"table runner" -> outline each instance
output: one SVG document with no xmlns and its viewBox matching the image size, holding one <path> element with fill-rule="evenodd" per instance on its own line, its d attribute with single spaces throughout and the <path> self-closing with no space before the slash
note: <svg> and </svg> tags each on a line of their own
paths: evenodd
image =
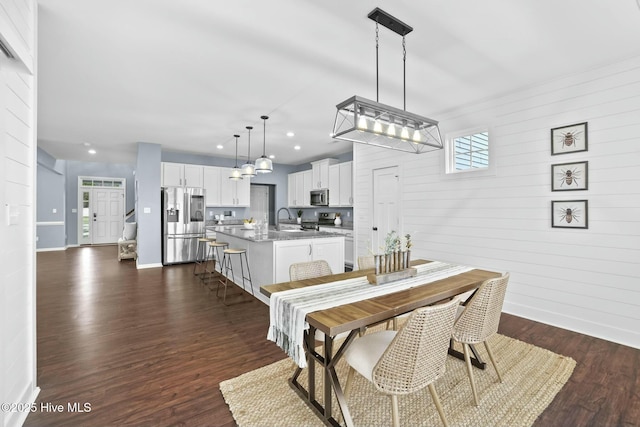
<svg viewBox="0 0 640 427">
<path fill-rule="evenodd" d="M 307 314 L 313 312 L 380 296 L 389 294 L 433 282 L 463 273 L 474 269 L 470 267 L 436 261 L 416 266 L 417 275 L 410 278 L 375 286 L 369 283 L 366 276 L 273 293 L 270 298 L 270 324 L 267 339 L 274 342 L 279 346 L 303 369 L 307 366 L 303 344 L 304 338 L 304 331 L 309 328 L 306 318 Z"/>
</svg>

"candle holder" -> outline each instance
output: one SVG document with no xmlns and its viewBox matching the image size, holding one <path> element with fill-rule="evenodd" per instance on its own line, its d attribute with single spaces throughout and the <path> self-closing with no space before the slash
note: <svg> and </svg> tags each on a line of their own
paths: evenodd
<svg viewBox="0 0 640 427">
<path fill-rule="evenodd" d="M 417 272 L 415 268 L 410 267 L 410 250 L 404 251 L 396 251 L 386 254 L 374 255 L 375 274 L 371 274 L 367 275 L 369 283 L 377 285 L 416 276 Z"/>
</svg>

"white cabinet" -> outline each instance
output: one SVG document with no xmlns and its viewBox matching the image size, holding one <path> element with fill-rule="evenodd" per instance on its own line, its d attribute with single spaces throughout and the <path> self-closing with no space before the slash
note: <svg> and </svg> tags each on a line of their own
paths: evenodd
<svg viewBox="0 0 640 427">
<path fill-rule="evenodd" d="M 337 163 L 337 159 L 323 159 L 315 162 L 311 162 L 312 166 L 312 189 L 316 189 L 329 188 L 329 167 L 334 164 Z"/>
<path fill-rule="evenodd" d="M 329 177 L 329 200 L 330 206 L 353 206 L 353 187 L 352 180 L 353 170 L 352 168 L 353 162 L 346 162 L 330 166 Z"/>
<path fill-rule="evenodd" d="M 319 230 L 329 232 L 336 233 L 344 235 L 345 239 L 344 244 L 344 260 L 345 264 L 352 266 L 354 265 L 354 260 L 355 256 L 354 251 L 353 234 L 353 230 L 348 229 L 344 229 L 336 227 L 319 227 Z"/>
<path fill-rule="evenodd" d="M 344 245 L 342 237 L 277 241 L 274 242 L 274 253 L 275 283 L 277 283 L 289 281 L 289 268 L 291 264 L 301 262 L 324 259 L 328 262 L 333 273 L 339 273 L 344 272 Z"/>
<path fill-rule="evenodd" d="M 310 201 L 310 195 L 312 179 L 312 170 L 288 174 L 288 206 L 293 207 L 307 207 L 311 206 Z"/>
<path fill-rule="evenodd" d="M 175 163 L 162 162 L 162 186 L 196 187 L 201 188 L 203 187 L 203 171 L 204 167 L 200 165 L 196 165 Z"/>
<path fill-rule="evenodd" d="M 246 178 L 236 181 L 228 179 L 228 178 L 233 168 L 219 168 L 220 172 L 220 206 L 231 206 L 248 207 L 250 204 L 250 179 Z"/>
<path fill-rule="evenodd" d="M 221 206 L 221 175 L 220 168 L 218 167 L 205 166 L 203 172 L 203 186 L 205 190 L 205 202 L 206 206 Z"/>
<path fill-rule="evenodd" d="M 162 163 L 162 187 L 171 186 L 183 186 L 182 182 L 184 173 L 184 165 L 175 163 Z"/>
</svg>

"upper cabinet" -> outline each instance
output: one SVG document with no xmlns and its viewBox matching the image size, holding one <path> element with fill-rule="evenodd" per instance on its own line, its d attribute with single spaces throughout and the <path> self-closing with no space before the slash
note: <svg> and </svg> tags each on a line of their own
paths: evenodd
<svg viewBox="0 0 640 427">
<path fill-rule="evenodd" d="M 205 190 L 205 202 L 206 206 L 221 206 L 221 197 L 220 193 L 221 189 L 221 177 L 220 168 L 217 167 L 205 166 L 203 172 L 203 186 Z"/>
<path fill-rule="evenodd" d="M 353 205 L 353 186 L 352 182 L 353 168 L 353 162 L 350 161 L 330 166 L 329 175 L 329 200 L 330 206 L 340 206 L 347 207 Z"/>
<path fill-rule="evenodd" d="M 250 206 L 250 178 L 245 178 L 237 181 L 228 179 L 233 168 L 220 168 L 220 206 L 228 206 L 245 207 Z"/>
<path fill-rule="evenodd" d="M 241 180 L 235 181 L 228 179 L 232 168 L 205 166 L 203 174 L 205 193 L 206 206 L 211 207 L 221 206 L 226 207 L 244 207 L 250 205 L 250 180 L 245 178 Z"/>
<path fill-rule="evenodd" d="M 162 187 L 170 186 L 193 187 L 203 188 L 203 172 L 204 166 L 198 165 L 162 162 Z"/>
<path fill-rule="evenodd" d="M 339 162 L 335 159 L 325 159 L 317 161 L 311 162 L 312 166 L 312 189 L 316 189 L 329 188 L 329 170 L 330 166 Z"/>
<path fill-rule="evenodd" d="M 302 172 L 292 173 L 288 175 L 288 206 L 293 207 L 307 207 L 311 206 L 310 201 L 310 195 L 312 184 L 312 170 Z"/>
</svg>

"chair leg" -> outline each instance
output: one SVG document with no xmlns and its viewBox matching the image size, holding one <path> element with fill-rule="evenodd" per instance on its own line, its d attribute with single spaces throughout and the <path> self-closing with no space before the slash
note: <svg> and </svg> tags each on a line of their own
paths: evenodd
<svg viewBox="0 0 640 427">
<path fill-rule="evenodd" d="M 447 427 L 449 426 L 447 419 L 445 415 L 438 396 L 433 383 L 429 383 L 428 387 L 431 395 L 437 410 L 439 414 L 444 426 Z"/>
<path fill-rule="evenodd" d="M 491 351 L 487 341 L 484 341 L 484 345 L 487 352 L 489 356 L 490 360 L 493 365 L 498 377 L 499 380 L 502 384 L 502 380 L 503 381 L 496 362 L 493 355 L 492 351 Z"/>
<path fill-rule="evenodd" d="M 470 352 L 469 345 L 463 342 L 463 351 L 467 369 L 468 374 L 471 385 L 475 406 L 479 406 L 478 399 L 475 382 L 473 374 L 473 368 L 471 364 L 470 356 Z"/>
<path fill-rule="evenodd" d="M 398 400 L 398 396 L 396 395 L 391 395 L 392 411 L 392 417 L 393 427 L 400 427 L 399 415 Z"/>
</svg>

